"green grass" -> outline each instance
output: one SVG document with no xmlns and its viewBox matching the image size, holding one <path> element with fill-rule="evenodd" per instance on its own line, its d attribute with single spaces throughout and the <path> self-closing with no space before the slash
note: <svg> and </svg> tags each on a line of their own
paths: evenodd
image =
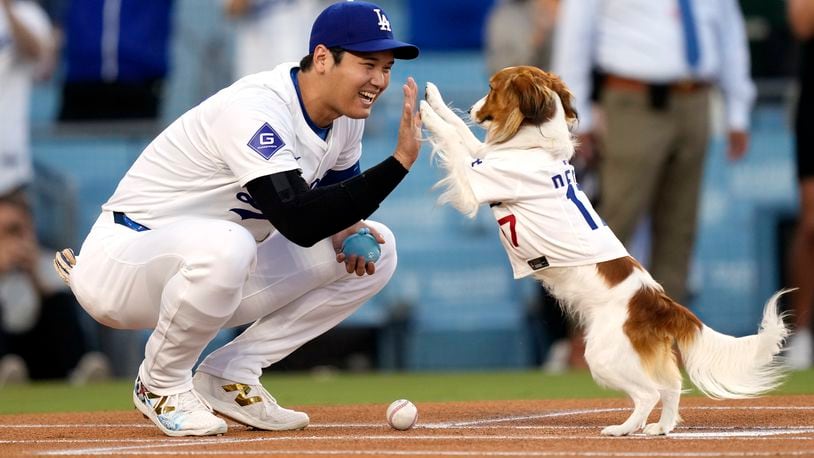
<svg viewBox="0 0 814 458">
<path fill-rule="evenodd" d="M 584 370 L 557 375 L 546 375 L 537 371 L 505 372 L 426 373 L 314 374 L 298 374 L 284 373 L 268 375 L 263 380 L 264 385 L 285 405 L 380 403 L 388 403 L 397 398 L 408 398 L 416 402 L 487 400 L 618 397 L 624 394 L 599 388 Z M 132 409 L 131 395 L 132 381 L 124 380 L 77 387 L 59 383 L 35 383 L 23 386 L 8 386 L 0 390 L 0 414 L 19 413 L 119 410 Z M 771 394 L 814 394 L 814 370 L 791 373 L 782 387 Z"/>
</svg>

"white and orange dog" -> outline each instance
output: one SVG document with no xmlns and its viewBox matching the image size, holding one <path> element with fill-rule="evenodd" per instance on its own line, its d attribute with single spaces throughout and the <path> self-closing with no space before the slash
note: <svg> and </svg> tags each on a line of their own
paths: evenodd
<svg viewBox="0 0 814 458">
<path fill-rule="evenodd" d="M 472 218 L 481 204 L 489 204 L 495 217 L 516 278 L 534 275 L 585 328 L 585 357 L 596 383 L 626 392 L 632 399 L 635 409 L 624 423 L 603 428 L 602 435 L 622 436 L 641 430 L 648 435 L 662 435 L 671 432 L 680 420 L 678 409 L 683 380 L 673 348 L 677 348 L 692 383 L 712 398 L 745 398 L 759 395 L 779 385 L 783 374 L 777 358 L 788 332 L 777 309 L 778 292 L 766 303 L 759 334 L 738 338 L 721 334 L 703 324 L 691 311 L 672 300 L 644 268 L 630 255 L 601 219 L 578 186 L 569 161 L 575 151 L 570 128 L 577 120 L 570 92 L 558 77 L 534 67 L 508 67 L 491 76 L 489 93 L 469 110 L 472 120 L 487 130 L 486 140 L 482 144 L 469 129 L 466 123 L 447 107 L 436 87 L 429 82 L 419 111 L 434 148 L 434 156 L 447 174 L 438 184 L 444 190 L 439 199 Z M 663 407 L 658 422 L 645 425 L 647 418 L 660 399 Z"/>
</svg>

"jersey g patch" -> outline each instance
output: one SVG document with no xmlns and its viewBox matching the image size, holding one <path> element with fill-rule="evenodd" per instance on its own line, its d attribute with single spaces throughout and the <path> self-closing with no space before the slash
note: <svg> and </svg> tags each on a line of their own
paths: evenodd
<svg viewBox="0 0 814 458">
<path fill-rule="evenodd" d="M 258 177 L 293 170 L 300 170 L 304 180 L 309 183 L 321 178 L 330 170 L 345 170 L 360 160 L 364 121 L 341 117 L 334 121 L 328 140 L 321 139 L 311 128 L 305 119 L 291 75 L 295 62 L 278 65 L 273 71 L 248 76 L 219 92 L 184 114 L 149 144 L 122 180 L 112 198 L 102 207 L 106 210 L 122 212 L 145 226 L 155 229 L 176 221 L 182 214 L 234 222 L 248 229 L 257 241 L 265 239 L 273 228 L 246 191 L 245 185 Z"/>
<path fill-rule="evenodd" d="M 268 123 L 264 123 L 252 137 L 248 144 L 248 146 L 261 155 L 264 159 L 268 160 L 276 152 L 286 144 L 281 137 Z"/>
</svg>

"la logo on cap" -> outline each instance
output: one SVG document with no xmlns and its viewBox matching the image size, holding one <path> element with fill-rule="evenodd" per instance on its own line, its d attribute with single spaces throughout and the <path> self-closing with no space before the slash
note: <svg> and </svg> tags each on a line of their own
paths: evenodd
<svg viewBox="0 0 814 458">
<path fill-rule="evenodd" d="M 390 23 L 385 14 L 384 15 L 380 9 L 375 9 L 373 10 L 378 17 L 378 23 L 380 30 L 385 31 L 391 31 Z"/>
<path fill-rule="evenodd" d="M 317 17 L 312 26 L 309 44 L 309 53 L 313 53 L 318 45 L 323 45 L 327 48 L 340 48 L 347 51 L 362 53 L 372 53 L 384 51 L 392 51 L 394 59 L 413 59 L 418 56 L 419 50 L 415 45 L 394 39 L 391 21 L 383 8 L 375 4 L 365 1 L 340 1 L 325 8 Z"/>
</svg>

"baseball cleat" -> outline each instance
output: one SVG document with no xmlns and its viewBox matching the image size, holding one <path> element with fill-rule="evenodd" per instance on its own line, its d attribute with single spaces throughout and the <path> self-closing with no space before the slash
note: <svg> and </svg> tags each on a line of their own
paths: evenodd
<svg viewBox="0 0 814 458">
<path fill-rule="evenodd" d="M 55 253 L 53 264 L 57 273 L 66 285 L 70 285 L 70 275 L 73 267 L 75 266 L 76 262 L 75 254 L 71 248 L 67 248 Z"/>
<path fill-rule="evenodd" d="M 250 385 L 234 382 L 201 372 L 197 372 L 193 378 L 195 390 L 208 401 L 216 412 L 248 426 L 258 429 L 275 431 L 296 430 L 305 428 L 309 423 L 309 418 L 307 414 L 281 407 L 273 396 L 261 385 Z"/>
<path fill-rule="evenodd" d="M 133 400 L 136 407 L 145 417 L 150 419 L 163 432 L 169 436 L 200 436 L 224 434 L 227 430 L 227 425 L 224 420 L 214 415 L 211 408 L 201 396 L 193 390 L 171 395 L 163 396 L 151 393 L 137 376 L 133 393 Z"/>
</svg>

